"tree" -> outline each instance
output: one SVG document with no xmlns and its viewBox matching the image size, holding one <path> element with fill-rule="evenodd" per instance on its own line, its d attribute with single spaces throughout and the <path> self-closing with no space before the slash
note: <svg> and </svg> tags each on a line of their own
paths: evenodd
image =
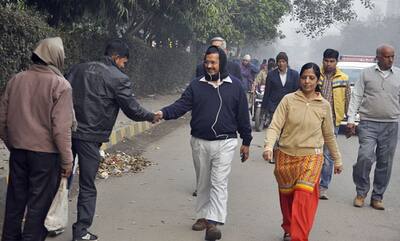
<svg viewBox="0 0 400 241">
<path fill-rule="evenodd" d="M 323 0 L 319 1 L 313 0 L 294 0 L 293 5 L 292 18 L 300 22 L 302 28 L 299 32 L 303 32 L 306 36 L 313 37 L 320 36 L 332 25 L 339 22 L 348 22 L 353 19 L 357 16 L 353 8 L 354 0 Z M 369 0 L 358 0 L 367 8 L 372 9 L 374 4 Z"/>
<path fill-rule="evenodd" d="M 269 41 L 282 36 L 277 28 L 285 15 L 292 13 L 293 18 L 301 23 L 303 33 L 310 37 L 322 35 L 329 26 L 338 22 L 345 22 L 355 18 L 356 14 L 352 8 L 354 0 L 323 0 L 319 1 L 313 0 L 258 0 L 254 1 L 248 0 L 17 0 L 47 13 L 49 17 L 49 25 L 54 26 L 72 26 L 77 23 L 93 23 L 104 28 L 112 35 L 127 37 L 135 36 L 150 44 L 156 43 L 162 46 L 180 45 L 184 46 L 191 42 L 206 43 L 213 36 L 219 35 L 224 37 L 232 44 L 238 46 L 255 43 Z M 368 8 L 372 8 L 371 0 L 359 0 Z"/>
</svg>

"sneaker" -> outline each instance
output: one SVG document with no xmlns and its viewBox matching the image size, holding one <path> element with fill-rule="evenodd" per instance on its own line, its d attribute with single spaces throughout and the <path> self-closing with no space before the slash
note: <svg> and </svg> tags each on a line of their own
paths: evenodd
<svg viewBox="0 0 400 241">
<path fill-rule="evenodd" d="M 207 228 L 207 224 L 208 224 L 207 220 L 203 218 L 199 219 L 192 225 L 192 230 L 197 231 L 201 231 L 206 229 Z"/>
<path fill-rule="evenodd" d="M 327 189 L 323 189 L 321 188 L 320 190 L 320 194 L 319 199 L 324 200 L 328 200 L 329 198 L 327 194 Z"/>
<path fill-rule="evenodd" d="M 197 190 L 195 190 L 192 194 L 193 197 L 197 197 Z"/>
<path fill-rule="evenodd" d="M 358 207 L 360 208 L 364 206 L 364 202 L 365 198 L 361 196 L 357 195 L 355 198 L 353 203 L 354 207 Z"/>
<path fill-rule="evenodd" d="M 98 239 L 99 238 L 95 235 L 89 232 L 87 232 L 86 235 L 76 238 L 74 238 L 74 241 L 86 241 L 84 240 L 97 241 Z"/>
<path fill-rule="evenodd" d="M 206 234 L 205 236 L 205 240 L 209 241 L 213 241 L 221 239 L 222 235 L 220 230 L 219 230 L 215 224 L 208 223 L 207 226 Z"/>
<path fill-rule="evenodd" d="M 378 210 L 385 210 L 383 203 L 383 201 L 381 200 L 375 200 L 371 199 L 371 201 L 370 206 L 375 209 Z"/>
<path fill-rule="evenodd" d="M 283 240 L 284 241 L 291 241 L 291 237 L 289 233 L 284 233 Z"/>
</svg>

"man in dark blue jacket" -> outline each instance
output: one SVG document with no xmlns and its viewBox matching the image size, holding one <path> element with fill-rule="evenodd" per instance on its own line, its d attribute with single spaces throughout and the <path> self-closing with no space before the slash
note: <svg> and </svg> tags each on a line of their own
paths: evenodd
<svg viewBox="0 0 400 241">
<path fill-rule="evenodd" d="M 249 146 L 252 139 L 250 122 L 246 95 L 238 79 L 228 74 L 226 67 L 227 63 L 227 58 L 225 53 L 222 49 L 211 45 L 206 52 L 204 59 L 204 76 L 195 78 L 176 102 L 164 108 L 155 114 L 162 116 L 165 120 L 176 119 L 192 110 L 191 129 L 191 141 L 192 153 L 197 176 L 197 188 L 198 194 L 196 206 L 197 220 L 192 229 L 196 231 L 206 230 L 206 240 L 216 240 L 221 238 L 221 233 L 216 225 L 225 223 L 227 211 L 227 202 L 228 194 L 227 190 L 228 178 L 231 168 L 231 164 L 238 141 L 237 131 L 243 140 L 240 150 L 242 161 L 247 160 L 249 153 Z"/>
<path fill-rule="evenodd" d="M 263 100 L 262 107 L 265 110 L 272 116 L 281 100 L 285 95 L 296 91 L 299 87 L 299 76 L 298 72 L 288 67 L 288 57 L 285 52 L 281 52 L 277 55 L 276 60 L 278 68 L 273 70 L 268 73 L 266 83 L 266 88 Z"/>
</svg>

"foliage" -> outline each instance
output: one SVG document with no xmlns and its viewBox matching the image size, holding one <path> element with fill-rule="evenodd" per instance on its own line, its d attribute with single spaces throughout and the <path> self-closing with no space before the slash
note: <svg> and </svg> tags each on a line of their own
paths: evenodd
<svg viewBox="0 0 400 241">
<path fill-rule="evenodd" d="M 47 24 L 38 13 L 30 10 L 20 10 L 16 11 L 16 9 L 12 7 L 8 7 L 0 6 L 0 28 L 2 34 L 0 40 L 0 86 L 2 89 L 10 76 L 28 67 L 30 60 L 31 52 L 38 41 L 46 37 L 55 36 L 56 32 L 51 28 Z"/>
<path fill-rule="evenodd" d="M 334 24 L 340 22 L 348 22 L 353 19 L 357 16 L 353 8 L 354 0 L 324 0 L 320 1 L 312 0 L 293 0 L 293 19 L 298 20 L 303 28 L 299 31 L 304 33 L 307 36 L 314 37 L 323 35 L 326 29 L 327 29 Z M 371 0 L 359 0 L 366 8 L 373 9 L 373 4 Z"/>
<path fill-rule="evenodd" d="M 309 36 L 315 36 L 322 35 L 329 26 L 338 22 L 344 22 L 354 19 L 356 15 L 352 7 L 355 0 L 324 0 L 320 1 L 312 0 L 259 0 L 255 1 L 245 0 L 67 0 L 18 0 L 49 14 L 49 22 L 51 26 L 70 25 L 86 19 L 99 22 L 113 35 L 117 34 L 122 37 L 129 37 L 134 36 L 139 38 L 149 45 L 155 44 L 160 47 L 185 47 L 191 43 L 206 43 L 212 37 L 217 35 L 225 37 L 230 43 L 239 47 L 244 44 L 271 40 L 282 35 L 277 28 L 283 17 L 292 10 L 292 16 L 302 24 L 302 32 Z M 372 8 L 372 0 L 358 0 L 368 8 Z"/>
</svg>

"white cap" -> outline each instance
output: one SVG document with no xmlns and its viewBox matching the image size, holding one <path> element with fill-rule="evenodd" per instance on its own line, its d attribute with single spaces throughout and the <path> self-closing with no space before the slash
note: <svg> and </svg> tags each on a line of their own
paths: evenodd
<svg viewBox="0 0 400 241">
<path fill-rule="evenodd" d="M 249 54 L 245 54 L 247 55 L 244 55 L 243 60 L 246 60 L 250 61 L 251 60 L 251 56 Z"/>
</svg>

